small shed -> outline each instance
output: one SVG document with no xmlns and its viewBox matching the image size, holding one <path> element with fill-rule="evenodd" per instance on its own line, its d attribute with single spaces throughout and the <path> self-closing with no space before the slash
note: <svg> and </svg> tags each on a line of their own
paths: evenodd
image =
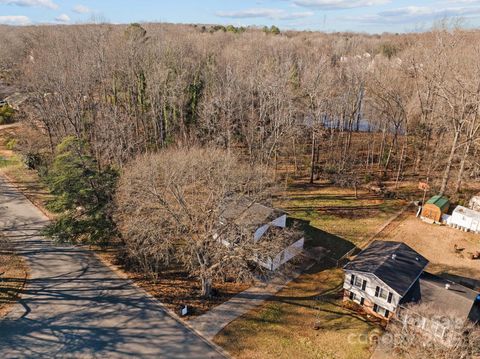
<svg viewBox="0 0 480 359">
<path fill-rule="evenodd" d="M 473 197 L 472 198 L 469 203 L 469 208 L 475 211 L 476 211 L 480 212 L 480 194 Z"/>
<path fill-rule="evenodd" d="M 480 212 L 474 211 L 465 207 L 461 206 L 457 206 L 448 220 L 447 225 L 466 231 L 470 231 L 480 233 Z"/>
<path fill-rule="evenodd" d="M 437 195 L 428 200 L 423 207 L 421 215 L 422 219 L 430 220 L 434 222 L 440 223 L 442 218 L 443 214 L 447 213 L 448 209 L 449 209 L 450 203 L 448 199 L 439 195 Z"/>
</svg>

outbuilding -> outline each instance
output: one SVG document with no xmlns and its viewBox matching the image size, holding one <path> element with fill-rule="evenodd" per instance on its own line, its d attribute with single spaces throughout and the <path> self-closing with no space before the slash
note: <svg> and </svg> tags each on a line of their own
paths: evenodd
<svg viewBox="0 0 480 359">
<path fill-rule="evenodd" d="M 423 207 L 421 215 L 422 219 L 435 222 L 437 223 L 441 223 L 442 215 L 446 213 L 449 209 L 450 203 L 448 199 L 439 195 L 437 195 L 428 200 Z"/>
<path fill-rule="evenodd" d="M 480 212 L 475 211 L 462 206 L 457 206 L 450 217 L 448 218 L 447 223 L 449 226 L 460 229 L 466 231 L 470 231 L 480 233 Z"/>
</svg>

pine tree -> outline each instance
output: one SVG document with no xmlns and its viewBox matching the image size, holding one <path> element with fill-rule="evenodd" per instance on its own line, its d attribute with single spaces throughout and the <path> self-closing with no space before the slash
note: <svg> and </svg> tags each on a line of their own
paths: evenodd
<svg viewBox="0 0 480 359">
<path fill-rule="evenodd" d="M 59 213 L 59 218 L 46 229 L 47 234 L 61 242 L 72 242 L 105 243 L 116 234 L 116 228 L 111 216 L 112 200 L 118 175 L 116 171 L 111 168 L 101 170 L 94 158 L 90 155 L 88 147 L 85 142 L 75 137 L 70 136 L 66 138 L 57 146 L 56 155 L 51 168 L 47 175 L 46 180 L 52 193 L 56 197 L 48 203 L 48 208 L 55 213 Z"/>
</svg>

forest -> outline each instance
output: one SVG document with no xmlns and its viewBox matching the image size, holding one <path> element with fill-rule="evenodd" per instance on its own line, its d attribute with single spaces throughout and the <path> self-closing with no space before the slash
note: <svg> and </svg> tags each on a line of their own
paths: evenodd
<svg viewBox="0 0 480 359">
<path fill-rule="evenodd" d="M 480 178 L 480 95 L 479 32 L 442 24 L 425 33 L 369 35 L 365 34 L 281 31 L 277 28 L 267 29 L 157 24 L 134 24 L 128 25 L 94 24 L 67 26 L 0 27 L 0 81 L 28 94 L 28 101 L 15 116 L 31 128 L 16 145 L 30 166 L 45 174 L 52 192 L 58 195 L 51 207 L 61 213 L 71 213 L 49 228 L 55 233 L 63 233 L 65 241 L 84 238 L 86 232 L 93 241 L 102 241 L 113 235 L 129 235 L 136 258 L 146 257 L 150 266 L 176 258 L 208 283 L 224 266 L 211 256 L 212 218 L 218 217 L 218 205 L 222 198 L 202 211 L 199 201 L 209 201 L 213 193 L 228 195 L 227 188 L 264 194 L 257 182 L 269 170 L 269 181 L 287 185 L 296 180 L 312 183 L 321 179 L 343 187 L 382 186 L 384 182 L 393 183 L 395 188 L 404 181 L 424 181 L 436 192 L 464 201 L 467 182 Z M 197 239 L 196 244 L 176 255 L 175 241 L 152 241 L 161 226 L 179 241 L 186 235 Z M 152 204 L 144 197 L 144 211 L 154 211 L 163 220 L 131 224 L 131 218 L 150 218 L 138 208 L 141 189 L 158 197 Z M 148 170 L 153 163 L 163 167 L 163 171 Z M 155 185 L 148 181 L 153 177 L 159 179 Z M 199 195 L 194 197 L 200 188 L 208 188 Z M 163 255 L 156 257 L 161 246 Z M 162 194 L 159 189 L 170 189 Z"/>
</svg>

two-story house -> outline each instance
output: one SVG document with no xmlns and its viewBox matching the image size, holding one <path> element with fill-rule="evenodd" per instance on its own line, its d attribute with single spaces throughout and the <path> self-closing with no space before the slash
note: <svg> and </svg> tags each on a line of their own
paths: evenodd
<svg viewBox="0 0 480 359">
<path fill-rule="evenodd" d="M 364 310 L 374 315 L 388 319 L 394 314 L 405 296 L 419 279 L 429 261 L 404 243 L 394 242 L 374 241 L 371 245 L 358 254 L 355 258 L 344 267 L 345 274 L 344 289 L 344 300 L 349 300 L 363 306 Z"/>
</svg>

